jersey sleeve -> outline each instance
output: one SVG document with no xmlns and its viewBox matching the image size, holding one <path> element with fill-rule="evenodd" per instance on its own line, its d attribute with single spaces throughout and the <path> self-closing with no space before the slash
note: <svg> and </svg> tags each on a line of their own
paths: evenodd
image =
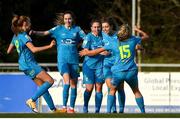
<svg viewBox="0 0 180 119">
<path fill-rule="evenodd" d="M 15 45 L 15 34 L 12 39 L 10 44 Z"/>
<path fill-rule="evenodd" d="M 85 33 L 79 26 L 78 28 L 78 32 L 81 39 L 85 39 L 86 34 Z"/>
<path fill-rule="evenodd" d="M 32 42 L 32 40 L 27 34 L 23 37 L 22 38 L 22 42 L 25 44 L 29 43 L 27 42 Z"/>
<path fill-rule="evenodd" d="M 142 39 L 140 38 L 142 37 L 136 36 L 135 37 L 136 44 L 141 44 Z"/>
<path fill-rule="evenodd" d="M 109 41 L 110 41 L 110 38 L 106 33 L 102 32 L 103 40 L 103 48 L 106 50 L 110 50 L 110 45 L 111 45 Z"/>
<path fill-rule="evenodd" d="M 90 49 L 90 43 L 91 45 L 90 37 L 87 35 L 84 39 L 83 41 L 82 48 Z"/>
<path fill-rule="evenodd" d="M 54 34 L 58 26 L 57 26 L 55 27 L 54 27 L 47 31 L 51 34 Z"/>
</svg>

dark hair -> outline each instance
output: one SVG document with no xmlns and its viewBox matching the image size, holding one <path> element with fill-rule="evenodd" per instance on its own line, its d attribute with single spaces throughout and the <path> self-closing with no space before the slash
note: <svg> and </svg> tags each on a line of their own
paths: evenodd
<svg viewBox="0 0 180 119">
<path fill-rule="evenodd" d="M 101 21 L 98 19 L 92 19 L 90 23 L 90 28 L 93 24 L 93 23 L 97 22 L 101 24 Z"/>
<path fill-rule="evenodd" d="M 113 26 L 113 24 L 111 19 L 109 18 L 103 18 L 105 17 L 101 18 L 101 23 L 108 23 L 112 28 Z"/>
<path fill-rule="evenodd" d="M 27 23 L 31 24 L 30 19 L 28 16 L 22 16 L 14 15 L 11 23 L 11 28 L 14 34 L 16 34 L 16 35 L 21 32 L 24 32 L 22 28 L 24 22 L 28 22 Z"/>
<path fill-rule="evenodd" d="M 66 14 L 70 14 L 73 20 L 72 24 L 75 24 L 75 20 L 76 18 L 73 12 L 68 10 L 69 11 L 61 12 L 63 13 L 58 13 L 56 14 L 56 18 L 54 22 L 55 25 L 63 25 L 64 23 L 64 15 Z"/>
</svg>

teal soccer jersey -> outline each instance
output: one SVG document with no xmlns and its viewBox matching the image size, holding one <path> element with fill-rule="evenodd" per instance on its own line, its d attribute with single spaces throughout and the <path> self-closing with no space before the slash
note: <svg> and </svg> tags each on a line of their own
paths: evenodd
<svg viewBox="0 0 180 119">
<path fill-rule="evenodd" d="M 26 45 L 28 42 L 32 42 L 31 38 L 24 32 L 22 33 L 21 33 L 16 36 L 14 35 L 12 39 L 11 44 L 13 44 L 15 46 L 19 56 L 18 62 L 19 64 L 19 69 L 22 70 L 27 70 L 29 67 L 29 63 L 32 62 L 36 63 L 35 59 L 34 58 L 33 54 Z"/>
<path fill-rule="evenodd" d="M 85 34 L 82 29 L 78 26 L 73 26 L 69 29 L 68 29 L 63 25 L 59 25 L 49 30 L 49 32 L 52 36 L 53 37 L 56 39 L 57 45 L 57 49 L 58 53 L 57 56 L 58 62 L 62 62 L 72 64 L 78 64 L 79 62 L 79 57 L 78 53 L 77 46 L 80 40 L 84 38 L 85 36 Z"/>
<path fill-rule="evenodd" d="M 111 42 L 112 45 L 114 45 L 118 44 L 118 41 L 116 33 L 115 33 L 111 35 L 105 34 L 107 33 L 102 32 L 103 39 L 103 43 L 105 44 Z M 110 53 L 110 54 L 106 56 L 105 55 L 104 61 L 104 65 L 112 66 L 114 62 L 115 58 L 115 56 L 114 56 L 112 51 L 110 50 L 107 51 Z"/>
<path fill-rule="evenodd" d="M 112 51 L 110 50 L 108 50 L 109 54 L 110 55 L 105 56 L 103 63 L 103 72 L 105 79 L 112 78 L 112 75 L 111 68 L 113 65 L 115 61 L 115 56 L 114 56 Z M 105 44 L 109 42 L 111 42 L 112 45 L 117 45 L 118 43 L 118 41 L 116 33 L 111 35 L 110 33 L 110 35 L 103 32 L 102 33 L 104 45 Z"/>
<path fill-rule="evenodd" d="M 83 44 L 83 48 L 91 50 L 93 50 L 103 46 L 102 36 L 95 36 L 91 33 L 89 33 L 85 38 Z M 104 56 L 100 55 L 96 55 L 94 56 L 85 56 L 84 63 L 86 63 L 89 68 L 94 69 L 102 68 L 103 66 L 103 62 Z"/>
<path fill-rule="evenodd" d="M 111 43 L 110 42 L 105 44 L 104 48 L 107 50 L 112 50 L 113 54 L 114 52 L 115 59 L 115 63 L 112 68 L 112 72 L 123 71 L 131 70 L 136 69 L 137 69 L 137 68 L 136 64 L 134 60 L 135 54 L 135 49 L 136 45 L 141 43 L 141 39 L 140 37 L 132 36 L 130 38 L 123 41 L 121 41 L 117 44 L 119 45 L 114 45 Z"/>
</svg>

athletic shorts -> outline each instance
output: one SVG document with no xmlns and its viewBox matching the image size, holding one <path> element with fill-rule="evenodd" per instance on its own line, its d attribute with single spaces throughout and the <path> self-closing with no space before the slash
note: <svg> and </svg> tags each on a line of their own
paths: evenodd
<svg viewBox="0 0 180 119">
<path fill-rule="evenodd" d="M 26 74 L 24 75 L 26 75 L 30 77 L 32 79 L 36 78 L 37 75 L 42 71 L 44 70 L 41 68 L 42 67 L 35 63 L 30 63 L 29 66 L 29 68 L 25 70 L 22 71 Z"/>
<path fill-rule="evenodd" d="M 138 75 L 137 77 L 138 73 L 138 70 L 134 69 L 136 70 L 122 71 L 121 71 L 113 73 L 112 77 L 113 77 L 111 81 L 111 84 L 117 87 L 118 86 L 124 81 L 126 81 L 129 86 L 133 89 L 133 88 L 138 87 Z"/>
<path fill-rule="evenodd" d="M 109 66 L 103 66 L 103 73 L 105 80 L 109 78 L 111 79 L 112 77 L 111 67 Z"/>
<path fill-rule="evenodd" d="M 59 64 L 58 62 L 58 69 L 60 73 L 62 76 L 66 73 L 70 75 L 71 79 L 76 79 L 80 76 L 79 71 L 79 65 L 77 64 L 72 64 L 60 62 Z"/>
<path fill-rule="evenodd" d="M 86 84 L 91 84 L 100 83 L 104 83 L 103 68 L 95 69 L 91 69 L 86 65 L 88 64 L 83 64 L 83 83 Z"/>
</svg>

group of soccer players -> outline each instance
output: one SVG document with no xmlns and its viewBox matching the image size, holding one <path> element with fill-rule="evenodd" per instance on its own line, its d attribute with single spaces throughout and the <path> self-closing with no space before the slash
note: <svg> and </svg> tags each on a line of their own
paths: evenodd
<svg viewBox="0 0 180 119">
<path fill-rule="evenodd" d="M 115 94 L 117 89 L 118 93 L 119 109 L 120 114 L 124 112 L 125 99 L 124 86 L 124 81 L 126 81 L 130 86 L 135 96 L 136 102 L 142 113 L 145 113 L 144 102 L 143 97 L 140 92 L 138 86 L 137 72 L 137 67 L 134 61 L 135 53 L 135 49 L 138 43 L 139 45 L 142 39 L 148 39 L 148 35 L 144 32 L 137 28 L 134 30 L 139 33 L 141 37 L 133 36 L 131 34 L 129 26 L 124 24 L 120 27 L 118 31 L 113 32 L 112 26 L 108 19 L 102 19 L 101 21 L 96 19 L 92 20 L 91 24 L 91 32 L 86 35 L 80 27 L 75 25 L 74 20 L 74 15 L 70 10 L 65 12 L 57 15 L 56 23 L 56 27 L 46 31 L 35 31 L 30 29 L 31 23 L 29 17 L 25 16 L 14 16 L 12 20 L 12 30 L 14 34 L 12 41 L 9 46 L 7 52 L 8 54 L 12 51 L 15 46 L 19 56 L 19 69 L 32 79 L 39 87 L 37 91 L 31 98 L 26 101 L 26 104 L 35 112 L 39 112 L 36 108 L 36 100 L 41 96 L 43 96 L 49 107 L 53 112 L 70 113 L 74 113 L 75 104 L 77 93 L 77 83 L 79 75 L 79 56 L 85 56 L 82 69 L 83 71 L 83 82 L 86 86 L 84 94 L 84 99 L 83 112 L 88 114 L 88 103 L 93 89 L 95 86 L 95 113 L 99 113 L 103 97 L 102 87 L 105 81 L 108 88 L 107 111 L 109 113 L 113 112 L 117 112 L 116 107 L 116 99 Z M 58 69 L 63 78 L 64 83 L 63 88 L 63 94 L 62 98 L 63 102 L 63 106 L 61 109 L 57 109 L 54 105 L 52 98 L 48 91 L 54 82 L 50 75 L 43 70 L 37 63 L 34 58 L 33 53 L 45 50 L 53 47 L 56 43 L 57 47 L 57 59 Z M 51 41 L 50 45 L 39 47 L 35 47 L 32 43 L 32 41 L 29 35 L 33 35 L 31 34 L 42 36 L 51 35 L 56 41 Z M 82 39 L 83 41 L 82 47 L 84 49 L 78 53 L 78 47 L 81 41 Z M 70 105 L 67 109 L 67 102 L 70 94 Z M 30 31 L 29 34 L 26 33 Z"/>
</svg>

